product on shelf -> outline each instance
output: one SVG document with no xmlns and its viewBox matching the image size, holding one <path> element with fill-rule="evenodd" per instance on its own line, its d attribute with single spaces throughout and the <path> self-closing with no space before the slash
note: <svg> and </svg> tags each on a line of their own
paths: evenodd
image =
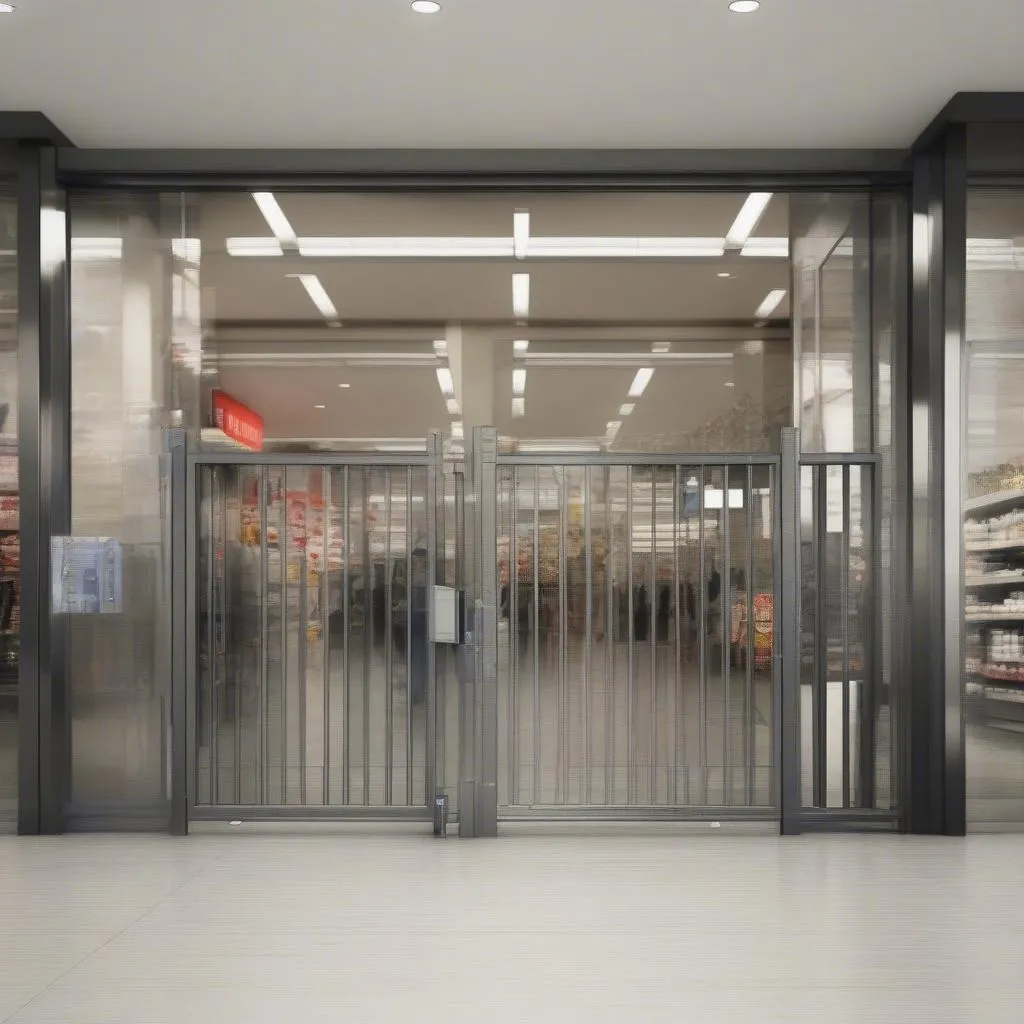
<svg viewBox="0 0 1024 1024">
<path fill-rule="evenodd" d="M 967 618 L 983 619 L 1001 615 L 1010 616 L 1024 616 L 1024 592 L 1014 592 L 998 602 L 984 601 L 969 593 L 965 600 L 965 611 Z"/>
<path fill-rule="evenodd" d="M 994 544 L 1020 542 L 1024 545 L 1024 508 L 1013 510 L 1002 515 L 982 520 L 966 520 L 964 528 L 964 536 L 967 547 Z"/>
</svg>

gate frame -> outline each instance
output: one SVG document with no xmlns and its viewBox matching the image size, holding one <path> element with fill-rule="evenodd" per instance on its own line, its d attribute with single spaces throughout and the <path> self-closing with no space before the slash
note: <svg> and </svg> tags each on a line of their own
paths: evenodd
<svg viewBox="0 0 1024 1024">
<path fill-rule="evenodd" d="M 693 467 L 770 466 L 773 471 L 772 517 L 773 529 L 773 595 L 776 611 L 773 628 L 772 689 L 772 748 L 771 807 L 759 808 L 700 806 L 651 808 L 634 805 L 589 807 L 584 805 L 504 811 L 496 806 L 495 831 L 498 822 L 633 822 L 768 821 L 781 823 L 784 804 L 782 796 L 787 781 L 782 758 L 784 687 L 798 685 L 797 677 L 783 662 L 783 617 L 787 614 L 783 586 L 783 456 L 777 453 L 668 454 L 611 452 L 585 454 L 568 452 L 560 454 L 494 454 L 489 478 L 493 484 L 475 505 L 475 519 L 487 515 L 496 528 L 496 469 L 507 466 L 592 466 Z M 492 698 L 485 705 L 489 718 L 481 734 L 488 742 L 481 746 L 477 771 L 485 778 L 498 779 L 498 729 L 497 672 L 494 664 Z M 498 608 L 497 532 L 495 528 L 485 577 L 493 589 L 481 595 L 484 607 Z M 473 432 L 473 454 L 495 452 L 496 431 L 480 427 Z M 492 623 L 496 635 L 496 617 Z"/>
<path fill-rule="evenodd" d="M 275 453 L 267 452 L 191 451 L 185 430 L 166 431 L 170 514 L 168 525 L 171 557 L 171 705 L 168 770 L 170 794 L 169 829 L 173 835 L 187 835 L 190 822 L 203 821 L 431 821 L 438 782 L 437 733 L 444 723 L 437 720 L 436 671 L 433 589 L 437 572 L 437 525 L 443 499 L 441 434 L 432 431 L 426 438 L 424 453 L 342 452 Z M 425 798 L 423 805 L 384 807 L 345 806 L 197 805 L 192 791 L 197 755 L 195 737 L 198 646 L 197 623 L 198 529 L 200 513 L 198 475 L 203 466 L 396 467 L 425 468 L 427 478 L 426 509 L 428 610 L 427 615 L 427 704 Z"/>
</svg>

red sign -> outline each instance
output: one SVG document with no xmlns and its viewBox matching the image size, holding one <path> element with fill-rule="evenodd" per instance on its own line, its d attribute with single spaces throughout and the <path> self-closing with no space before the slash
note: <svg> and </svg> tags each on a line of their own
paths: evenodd
<svg viewBox="0 0 1024 1024">
<path fill-rule="evenodd" d="M 263 445 L 264 435 L 264 421 L 257 413 L 220 390 L 213 390 L 213 405 L 214 423 L 225 435 L 241 445 L 254 451 L 260 451 Z"/>
</svg>

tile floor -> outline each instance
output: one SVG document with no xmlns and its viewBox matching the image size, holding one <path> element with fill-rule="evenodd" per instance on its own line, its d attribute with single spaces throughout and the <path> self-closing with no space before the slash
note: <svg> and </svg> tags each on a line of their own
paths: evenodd
<svg viewBox="0 0 1024 1024">
<path fill-rule="evenodd" d="M 170 837 L 100 836 L 0 840 L 0 1021 L 108 1024 L 276 1022 L 613 1022 L 901 1022 L 1012 1022 L 1024 1018 L 1024 836 L 993 835 L 954 840 L 872 836 L 781 838 L 775 836 L 684 831 L 516 833 L 495 841 L 433 840 L 420 832 L 376 829 L 310 832 L 274 831 Z"/>
</svg>

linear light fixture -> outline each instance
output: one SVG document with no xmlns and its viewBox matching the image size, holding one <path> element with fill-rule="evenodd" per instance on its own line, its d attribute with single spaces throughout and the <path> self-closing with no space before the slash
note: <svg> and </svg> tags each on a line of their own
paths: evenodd
<svg viewBox="0 0 1024 1024">
<path fill-rule="evenodd" d="M 226 250 L 229 255 L 235 257 L 269 257 L 282 256 L 284 251 L 282 245 L 275 237 L 228 237 L 226 241 Z"/>
<path fill-rule="evenodd" d="M 93 261 L 118 260 L 122 257 L 123 245 L 122 239 L 117 237 L 105 238 L 81 237 L 71 237 L 71 257 L 77 261 Z"/>
<path fill-rule="evenodd" d="M 525 339 L 513 340 L 513 350 L 516 357 L 523 357 L 528 353 L 530 348 L 530 341 Z"/>
<path fill-rule="evenodd" d="M 512 414 L 513 418 L 524 418 L 526 413 L 525 398 L 523 397 L 513 397 L 512 402 Z"/>
<path fill-rule="evenodd" d="M 521 397 L 525 395 L 527 372 L 525 368 L 517 368 L 513 370 L 512 381 L 513 394 L 517 397 Z"/>
<path fill-rule="evenodd" d="M 769 292 L 765 299 L 758 308 L 755 313 L 756 319 L 765 319 L 771 316 L 779 306 L 788 293 L 785 289 L 779 289 Z"/>
<path fill-rule="evenodd" d="M 654 369 L 649 367 L 643 367 L 637 371 L 636 375 L 633 382 L 630 387 L 628 394 L 630 398 L 638 399 L 644 394 L 654 374 Z"/>
<path fill-rule="evenodd" d="M 611 258 L 618 259 L 641 258 L 712 258 L 724 256 L 725 242 L 722 238 L 658 237 L 536 237 L 531 239 L 529 249 L 531 257 L 542 258 Z"/>
<path fill-rule="evenodd" d="M 619 413 L 620 417 L 628 417 L 635 411 L 635 404 L 631 403 L 625 403 L 620 406 Z"/>
<path fill-rule="evenodd" d="M 524 209 L 514 212 L 513 221 L 513 246 L 515 258 L 521 260 L 527 257 L 530 245 L 530 213 Z"/>
<path fill-rule="evenodd" d="M 497 237 L 304 237 L 297 240 L 299 252 L 303 257 L 381 259 L 455 258 L 460 259 L 493 258 L 510 258 L 515 254 L 512 238 Z"/>
<path fill-rule="evenodd" d="M 288 277 L 299 281 L 322 316 L 329 321 L 334 322 L 338 321 L 338 312 L 318 276 L 314 274 L 289 274 Z"/>
<path fill-rule="evenodd" d="M 606 438 L 609 443 L 613 442 L 622 426 L 622 421 L 609 421 L 606 426 Z"/>
<path fill-rule="evenodd" d="M 464 440 L 464 423 L 460 420 L 452 421 L 451 428 L 451 435 L 454 440 Z"/>
<path fill-rule="evenodd" d="M 459 416 L 461 411 L 460 409 L 460 405 L 457 399 L 453 398 L 448 398 L 446 401 L 446 405 L 449 415 L 454 416 Z"/>
<path fill-rule="evenodd" d="M 749 238 L 740 251 L 740 255 L 744 257 L 765 258 L 789 258 L 789 242 L 788 238 L 765 237 Z"/>
<path fill-rule="evenodd" d="M 283 246 L 293 248 L 297 246 L 298 240 L 296 233 L 272 192 L 253 192 L 252 196 L 276 239 Z"/>
<path fill-rule="evenodd" d="M 597 453 L 601 451 L 601 445 L 594 443 L 582 443 L 570 440 L 562 441 L 523 441 L 518 444 L 518 451 L 523 454 L 558 454 L 562 453 L 571 454 L 586 454 Z"/>
<path fill-rule="evenodd" d="M 523 358 L 527 366 L 555 368 L 580 367 L 617 367 L 627 369 L 635 367 L 672 367 L 729 364 L 734 360 L 734 352 L 705 352 L 699 351 L 660 353 L 627 352 L 562 351 L 548 352 L 529 354 Z"/>
<path fill-rule="evenodd" d="M 436 370 L 437 379 L 442 393 L 446 398 L 455 398 L 455 393 L 454 380 L 451 370 L 447 367 L 438 367 Z"/>
<path fill-rule="evenodd" d="M 446 358 L 448 353 L 448 344 L 446 339 L 438 339 L 433 341 L 433 351 L 438 358 Z"/>
<path fill-rule="evenodd" d="M 513 314 L 516 318 L 523 319 L 528 318 L 530 311 L 530 275 L 526 273 L 514 273 L 512 277 L 513 307 Z"/>
<path fill-rule="evenodd" d="M 749 195 L 726 236 L 726 246 L 733 249 L 740 249 L 745 245 L 760 221 L 773 197 L 773 193 L 761 192 L 754 192 Z"/>
</svg>

